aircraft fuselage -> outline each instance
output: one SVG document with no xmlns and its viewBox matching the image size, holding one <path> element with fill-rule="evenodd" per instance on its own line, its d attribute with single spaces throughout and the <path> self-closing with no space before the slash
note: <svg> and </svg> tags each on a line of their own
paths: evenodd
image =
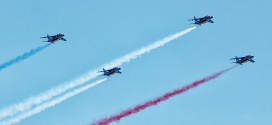
<svg viewBox="0 0 272 125">
<path fill-rule="evenodd" d="M 200 24 L 198 25 L 204 24 L 208 22 L 208 20 L 204 19 L 200 21 L 195 24 Z"/>
<path fill-rule="evenodd" d="M 240 64 L 248 62 L 250 59 L 246 58 L 244 59 L 243 59 L 239 61 L 236 62 Z"/>
</svg>

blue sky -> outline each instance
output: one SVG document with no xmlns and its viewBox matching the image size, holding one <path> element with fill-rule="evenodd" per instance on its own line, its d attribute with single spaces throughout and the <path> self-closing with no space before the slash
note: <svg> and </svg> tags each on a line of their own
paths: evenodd
<svg viewBox="0 0 272 125">
<path fill-rule="evenodd" d="M 214 16 L 214 24 L 206 24 L 177 40 L 122 66 L 123 74 L 110 77 L 106 82 L 76 96 L 56 106 L 23 121 L 19 125 L 56 125 L 60 124 L 71 125 L 85 125 L 93 121 L 118 112 L 158 96 L 166 92 L 189 83 L 223 69 L 232 66 L 228 59 L 234 56 L 241 56 L 249 54 L 255 55 L 255 64 L 250 63 L 240 66 L 217 79 L 190 91 L 130 117 L 124 119 L 115 125 L 130 125 L 149 124 L 164 125 L 168 124 L 175 125 L 185 124 L 189 125 L 208 124 L 219 124 L 223 125 L 234 124 L 242 124 L 253 125 L 258 124 L 271 125 L 272 106 L 271 95 L 272 82 L 270 73 L 272 61 L 271 57 L 272 47 L 270 31 L 272 26 L 271 7 L 272 3 L 268 0 L 247 0 L 236 1 L 232 0 L 224 1 L 208 0 L 204 1 L 196 0 L 185 1 L 175 0 L 160 1 L 148 0 L 127 1 L 123 0 L 107 1 L 103 0 L 97 1 L 82 0 L 78 1 L 66 0 L 53 0 L 41 1 L 37 0 L 19 1 L 0 1 L 0 13 L 2 17 L 0 21 L 1 29 L 0 64 L 38 46 L 45 45 L 39 37 L 51 34 L 64 33 L 68 42 L 60 42 L 50 46 L 36 55 L 15 65 L 0 71 L 0 109 L 52 88 L 72 79 L 128 53 L 181 30 L 192 27 L 187 20 L 195 16 L 200 17 L 208 14 Z"/>
</svg>

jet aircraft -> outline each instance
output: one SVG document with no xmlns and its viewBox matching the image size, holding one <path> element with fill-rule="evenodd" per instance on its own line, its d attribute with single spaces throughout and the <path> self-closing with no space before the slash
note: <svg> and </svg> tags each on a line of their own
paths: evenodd
<svg viewBox="0 0 272 125">
<path fill-rule="evenodd" d="M 211 19 L 214 17 L 212 16 L 208 16 L 207 14 L 207 16 L 200 18 L 193 17 L 195 18 L 187 20 L 189 21 L 193 21 L 195 22 L 191 24 L 194 24 L 199 25 L 200 26 L 205 23 L 210 22 L 210 23 L 214 23 Z"/>
<path fill-rule="evenodd" d="M 120 73 L 123 73 L 119 71 L 122 69 L 118 67 L 114 67 L 114 68 L 106 70 L 103 68 L 103 70 L 98 72 L 103 72 L 103 75 L 106 76 L 110 76 L 116 73 L 122 74 Z"/>
<path fill-rule="evenodd" d="M 59 34 L 51 36 L 48 35 L 48 33 L 46 37 L 40 37 L 43 38 L 47 38 L 47 41 L 43 41 L 43 42 L 47 42 L 54 43 L 60 40 L 64 41 L 68 41 L 62 37 L 66 36 L 65 35 L 60 33 Z"/>
<path fill-rule="evenodd" d="M 234 56 L 236 57 L 234 58 L 229 59 L 231 60 L 235 60 L 236 61 L 231 63 L 236 63 L 242 65 L 244 63 L 248 62 L 249 61 L 253 63 L 256 61 L 253 60 L 254 56 L 248 55 L 247 56 L 241 57 Z"/>
</svg>

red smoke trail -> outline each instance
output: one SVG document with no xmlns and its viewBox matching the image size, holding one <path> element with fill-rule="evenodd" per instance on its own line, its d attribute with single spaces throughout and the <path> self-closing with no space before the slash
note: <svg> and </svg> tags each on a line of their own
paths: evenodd
<svg viewBox="0 0 272 125">
<path fill-rule="evenodd" d="M 238 66 L 236 64 L 236 66 L 229 68 L 220 72 L 214 74 L 210 76 L 204 78 L 200 80 L 194 82 L 181 88 L 175 90 L 167 93 L 159 97 L 154 99 L 138 105 L 133 108 L 128 109 L 120 113 L 114 115 L 107 118 L 102 119 L 96 122 L 92 123 L 92 125 L 107 125 L 112 122 L 121 120 L 122 118 L 127 117 L 133 114 L 140 112 L 140 111 L 150 107 L 153 106 L 154 106 L 161 102 L 165 101 L 170 98 L 183 93 L 192 88 L 194 88 L 198 86 L 199 85 L 216 78 L 223 74 L 224 73 Z"/>
</svg>

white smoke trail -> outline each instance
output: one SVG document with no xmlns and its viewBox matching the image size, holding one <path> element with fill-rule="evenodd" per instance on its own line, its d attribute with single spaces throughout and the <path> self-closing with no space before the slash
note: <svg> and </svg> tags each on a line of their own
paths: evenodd
<svg viewBox="0 0 272 125">
<path fill-rule="evenodd" d="M 105 81 L 106 81 L 106 77 L 105 79 L 99 80 L 95 82 L 84 86 L 80 88 L 74 90 L 65 94 L 62 96 L 45 103 L 42 104 L 19 115 L 14 117 L 14 118 L 9 119 L 2 122 L 0 122 L 0 125 L 10 125 L 19 123 L 23 120 L 36 114 L 41 112 L 46 109 L 56 105 L 76 95 L 87 90 L 88 89 L 93 87 Z"/>
<path fill-rule="evenodd" d="M 52 98 L 63 93 L 64 92 L 68 90 L 83 84 L 96 77 L 100 75 L 97 72 L 103 68 L 108 69 L 116 66 L 120 66 L 124 63 L 129 62 L 134 59 L 135 59 L 140 56 L 166 44 L 190 32 L 194 30 L 197 27 L 193 27 L 177 33 L 173 35 L 167 37 L 152 44 L 132 52 L 113 61 L 109 63 L 108 63 L 101 67 L 97 69 L 90 71 L 84 75 L 69 82 L 49 90 L 36 96 L 32 97 L 21 102 L 7 107 L 1 110 L 0 111 L 0 120 L 4 118 L 13 116 L 20 112 L 26 111 L 34 106 L 39 104 Z"/>
<path fill-rule="evenodd" d="M 195 27 L 191 27 L 193 28 L 189 28 L 183 31 L 177 33 L 173 35 L 166 37 L 161 40 L 157 41 L 156 42 L 152 44 L 137 50 L 130 53 L 107 64 L 102 67 L 108 68 L 112 68 L 113 67 L 122 65 L 123 63 L 127 63 L 131 61 L 132 60 L 136 59 L 138 57 L 151 51 L 152 50 L 153 50 L 159 47 L 163 46 L 168 43 L 188 33 L 194 30 L 195 29 L 197 28 Z"/>
</svg>

